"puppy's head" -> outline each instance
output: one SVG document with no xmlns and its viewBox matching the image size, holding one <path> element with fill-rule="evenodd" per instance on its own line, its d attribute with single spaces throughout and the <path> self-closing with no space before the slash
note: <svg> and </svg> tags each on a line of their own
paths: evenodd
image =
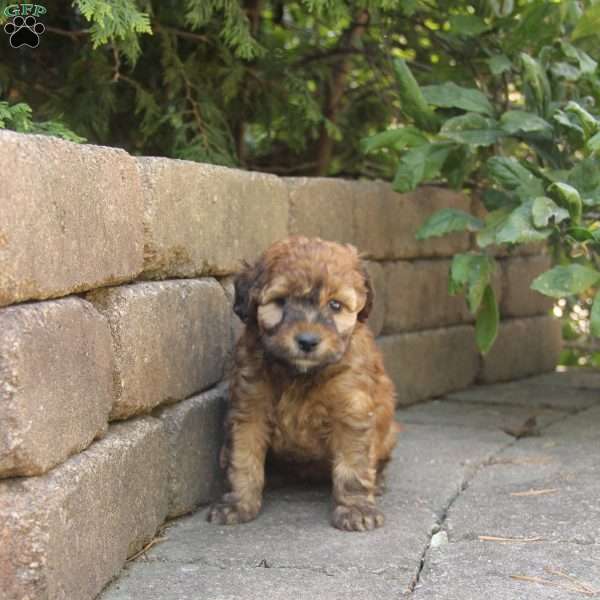
<svg viewBox="0 0 600 600">
<path fill-rule="evenodd" d="M 249 265 L 236 279 L 234 312 L 250 327 L 256 328 L 263 347 L 268 354 L 298 372 L 304 372 L 339 361 L 345 352 L 357 322 L 366 320 L 373 302 L 373 293 L 367 273 L 354 247 L 321 240 L 316 238 L 293 237 L 273 244 L 253 265 Z"/>
</svg>

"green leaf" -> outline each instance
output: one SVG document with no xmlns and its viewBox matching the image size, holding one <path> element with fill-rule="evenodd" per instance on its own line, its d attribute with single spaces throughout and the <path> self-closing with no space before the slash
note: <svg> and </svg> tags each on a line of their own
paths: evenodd
<svg viewBox="0 0 600 600">
<path fill-rule="evenodd" d="M 435 132 L 438 128 L 438 120 L 433 110 L 428 104 L 415 78 L 404 60 L 397 58 L 393 62 L 396 79 L 399 89 L 399 93 L 402 104 L 402 111 L 408 116 L 416 122 L 417 126 L 427 131 Z"/>
<path fill-rule="evenodd" d="M 582 50 L 563 40 L 559 43 L 563 52 L 567 57 L 577 61 L 581 72 L 587 74 L 593 74 L 596 70 L 598 63 L 588 54 Z"/>
<path fill-rule="evenodd" d="M 132 64 L 135 63 L 141 51 L 137 34 L 153 34 L 149 14 L 140 11 L 133 0 L 122 0 L 115 2 L 84 0 L 74 0 L 73 4 L 90 24 L 89 30 L 94 50 L 103 44 L 112 43 L 115 51 L 122 51 Z"/>
<path fill-rule="evenodd" d="M 531 132 L 552 133 L 552 127 L 549 123 L 540 117 L 532 113 L 519 110 L 511 110 L 503 114 L 500 120 L 501 127 L 506 133 L 513 134 L 521 132 Z"/>
<path fill-rule="evenodd" d="M 452 208 L 444 208 L 430 216 L 416 234 L 416 239 L 421 240 L 444 235 L 452 232 L 465 231 L 477 231 L 483 227 L 483 222 L 479 219 L 461 210 Z"/>
<path fill-rule="evenodd" d="M 504 54 L 499 54 L 493 56 L 487 60 L 491 73 L 496 76 L 501 75 L 503 72 L 508 71 L 512 68 L 512 64 L 509 58 Z"/>
<path fill-rule="evenodd" d="M 451 15 L 449 19 L 451 33 L 467 36 L 476 36 L 491 28 L 483 19 L 475 15 Z"/>
<path fill-rule="evenodd" d="M 515 190 L 521 199 L 533 198 L 544 194 L 543 182 L 522 165 L 515 158 L 509 157 L 494 156 L 489 159 L 486 164 L 488 172 L 491 178 L 508 190 Z"/>
<path fill-rule="evenodd" d="M 503 134 L 499 128 L 497 122 L 493 119 L 487 118 L 475 113 L 468 113 L 468 114 L 448 119 L 443 125 L 440 131 L 440 135 L 457 142 L 467 144 L 474 146 L 488 146 L 494 144 Z"/>
<path fill-rule="evenodd" d="M 492 346 L 497 336 L 499 323 L 499 311 L 493 288 L 489 283 L 485 288 L 479 311 L 477 317 L 475 326 L 476 340 L 478 346 L 482 354 L 486 354 Z"/>
<path fill-rule="evenodd" d="M 518 201 L 515 195 L 501 190 L 491 188 L 485 190 L 483 194 L 482 200 L 485 207 L 488 211 L 493 211 L 499 208 L 508 206 L 514 208 Z"/>
<path fill-rule="evenodd" d="M 600 196 L 600 159 L 593 156 L 578 161 L 568 174 L 567 182 L 578 190 L 581 196 L 585 199 L 596 196 Z"/>
<path fill-rule="evenodd" d="M 565 206 L 568 210 L 574 224 L 579 224 L 581 220 L 583 206 L 579 192 L 572 186 L 566 183 L 561 182 L 557 182 L 550 185 L 548 189 L 548 192 L 553 195 L 560 205 Z"/>
<path fill-rule="evenodd" d="M 532 213 L 533 199 L 524 203 L 512 211 L 504 223 L 498 230 L 496 234 L 496 243 L 527 243 L 541 241 L 547 238 L 551 233 L 551 229 L 545 229 L 539 230 L 534 227 L 532 220 Z"/>
<path fill-rule="evenodd" d="M 566 234 L 578 242 L 583 242 L 593 240 L 595 239 L 593 232 L 585 227 L 577 226 L 567 228 Z"/>
<path fill-rule="evenodd" d="M 523 80 L 527 87 L 526 90 L 529 94 L 538 111 L 542 116 L 546 117 L 551 98 L 551 88 L 545 71 L 538 61 L 523 52 L 520 56 L 523 69 Z"/>
<path fill-rule="evenodd" d="M 552 218 L 556 224 L 557 224 L 569 217 L 569 212 L 565 209 L 560 207 L 551 199 L 547 197 L 538 197 L 534 199 L 532 207 L 532 216 L 535 227 L 541 228 L 549 225 Z"/>
<path fill-rule="evenodd" d="M 503 44 L 510 55 L 522 49 L 539 47 L 545 43 L 551 43 L 558 34 L 556 30 L 557 20 L 552 17 L 557 13 L 555 4 L 543 0 L 523 2 L 515 2 L 518 8 L 518 19 L 514 19 L 508 28 L 507 35 L 503 36 L 504 40 Z"/>
<path fill-rule="evenodd" d="M 403 193 L 413 190 L 417 187 L 424 177 L 426 161 L 429 150 L 427 145 L 417 147 L 406 152 L 402 157 L 398 165 L 392 185 L 394 190 Z"/>
<path fill-rule="evenodd" d="M 396 171 L 395 177 L 392 184 L 394 190 L 403 193 L 413 190 L 422 181 L 430 180 L 439 175 L 441 169 L 448 155 L 450 148 L 447 144 L 427 144 L 408 150 L 402 157 Z"/>
<path fill-rule="evenodd" d="M 400 128 L 390 129 L 362 139 L 360 143 L 361 149 L 365 154 L 381 148 L 392 147 L 399 149 L 421 145 L 428 141 L 424 134 L 419 130 L 413 127 L 398 127 Z"/>
<path fill-rule="evenodd" d="M 575 134 L 579 138 L 583 139 L 584 134 L 583 129 L 579 124 L 575 122 L 575 117 L 571 116 L 564 112 L 560 110 L 556 110 L 552 115 L 552 119 L 561 125 Z"/>
<path fill-rule="evenodd" d="M 566 62 L 559 61 L 551 64 L 550 69 L 553 75 L 557 78 L 562 78 L 568 81 L 577 81 L 581 76 L 581 71 L 576 67 Z"/>
<path fill-rule="evenodd" d="M 581 106 L 573 101 L 569 101 L 564 109 L 568 113 L 576 114 L 582 126 L 584 136 L 584 140 L 586 140 L 595 134 L 600 131 L 600 121 L 598 120 L 591 114 Z"/>
<path fill-rule="evenodd" d="M 536 278 L 531 285 L 531 288 L 545 295 L 558 298 L 575 294 L 579 294 L 586 291 L 600 280 L 600 272 L 592 268 L 575 263 L 565 266 L 557 266 L 543 273 Z"/>
<path fill-rule="evenodd" d="M 590 315 L 590 331 L 592 335 L 596 337 L 600 337 L 600 290 L 598 290 L 595 296 L 592 307 Z"/>
<path fill-rule="evenodd" d="M 454 295 L 460 292 L 465 292 L 469 309 L 474 314 L 477 312 L 482 300 L 486 286 L 490 283 L 492 274 L 494 273 L 496 266 L 494 259 L 488 255 L 482 254 L 473 254 L 456 254 L 453 258 L 450 269 L 449 290 L 450 294 Z"/>
<path fill-rule="evenodd" d="M 580 18 L 576 26 L 571 35 L 572 40 L 577 40 L 584 37 L 596 35 L 600 32 L 600 4 L 597 3 L 589 7 Z"/>
<path fill-rule="evenodd" d="M 477 89 L 461 87 L 452 82 L 448 82 L 443 84 L 426 86 L 422 88 L 423 95 L 428 103 L 434 106 L 449 108 L 459 108 L 468 112 L 481 113 L 492 116 L 495 110 L 485 95 Z"/>
<path fill-rule="evenodd" d="M 484 228 L 477 233 L 476 238 L 476 242 L 480 248 L 484 248 L 492 244 L 496 243 L 496 233 L 503 227 L 515 206 L 506 206 L 492 211 L 484 218 Z"/>
<path fill-rule="evenodd" d="M 475 152 L 468 146 L 462 144 L 458 145 L 454 145 L 450 151 L 448 157 L 443 166 L 441 174 L 447 181 L 450 186 L 454 189 L 461 189 L 466 178 L 476 166 L 476 161 L 477 157 Z"/>
<path fill-rule="evenodd" d="M 600 152 L 600 132 L 598 132 L 587 141 L 586 146 L 587 150 L 591 153 L 595 153 Z"/>
</svg>

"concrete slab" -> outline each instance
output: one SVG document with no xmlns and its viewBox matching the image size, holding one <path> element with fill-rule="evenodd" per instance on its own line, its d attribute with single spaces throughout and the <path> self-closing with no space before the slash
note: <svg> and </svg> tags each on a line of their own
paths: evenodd
<svg viewBox="0 0 600 600">
<path fill-rule="evenodd" d="M 421 575 L 421 580 L 412 597 L 416 600 L 479 600 L 486 597 L 495 600 L 563 600 L 592 597 L 591 593 L 581 593 L 586 583 L 589 590 L 600 590 L 600 546 L 591 547 L 574 544 L 533 543 L 525 544 L 507 544 L 475 541 L 449 544 L 431 551 Z"/>
<path fill-rule="evenodd" d="M 398 414 L 400 420 L 406 423 L 427 424 L 446 426 L 468 427 L 476 429 L 484 429 L 506 431 L 512 431 L 521 427 L 530 418 L 535 417 L 538 425 L 544 427 L 564 418 L 564 412 L 550 409 L 535 407 L 523 407 L 512 405 L 496 405 L 481 403 L 470 403 L 452 402 L 447 399 L 443 399 L 424 404 L 418 404 L 402 410 Z"/>
<path fill-rule="evenodd" d="M 474 482 L 457 500 L 449 512 L 447 525 L 450 541 L 476 539 L 480 536 L 495 536 L 513 538 L 538 538 L 545 541 L 572 542 L 590 544 L 598 540 L 600 529 L 600 481 L 589 478 L 588 474 L 558 463 L 548 465 L 497 465 L 489 467 L 480 472 Z"/>
<path fill-rule="evenodd" d="M 136 565 L 134 570 L 127 569 L 120 580 L 111 587 L 108 596 L 113 600 L 164 600 L 171 597 L 180 600 L 197 600 L 201 599 L 230 600 L 268 599 L 273 600 L 313 600 L 323 598 L 331 600 L 378 600 L 382 598 L 390 598 L 397 594 L 398 584 L 395 580 L 358 572 L 342 573 L 299 568 L 264 568 L 259 565 L 252 567 L 227 569 L 225 577 L 223 570 L 217 567 L 211 567 L 201 563 L 179 564 L 149 562 Z"/>
<path fill-rule="evenodd" d="M 521 381 L 485 386 L 481 385 L 475 386 L 465 390 L 449 394 L 448 399 L 455 402 L 464 402 L 481 403 L 497 405 L 512 405 L 524 407 L 557 409 L 574 412 L 600 403 L 600 392 L 590 389 L 578 389 L 565 386 L 542 385 L 530 384 L 531 379 Z"/>
<path fill-rule="evenodd" d="M 496 463 L 481 470 L 469 487 L 457 500 L 449 512 L 447 526 L 451 540 L 474 539 L 481 535 L 527 538 L 536 537 L 549 541 L 565 541 L 589 544 L 600 543 L 600 483 L 598 461 L 600 437 L 582 436 L 580 430 L 597 431 L 600 426 L 600 411 L 598 407 L 550 427 L 538 438 L 530 438 L 498 454 Z"/>
<path fill-rule="evenodd" d="M 361 572 L 392 577 L 407 588 L 418 569 L 418 557 L 424 548 L 436 519 L 431 510 L 418 504 L 415 498 L 392 493 L 384 497 L 379 504 L 386 517 L 386 524 L 383 528 L 364 534 L 353 535 L 333 528 L 329 523 L 330 506 L 328 490 L 320 494 L 280 492 L 268 493 L 260 516 L 253 522 L 239 526 L 216 526 L 205 521 L 205 510 L 183 519 L 165 532 L 168 538 L 149 553 L 149 559 L 176 563 L 200 561 L 205 564 L 222 568 L 237 567 L 253 567 L 264 561 L 275 568 L 309 568 L 314 571 L 332 569 L 336 572 L 349 572 L 357 569 Z"/>
<path fill-rule="evenodd" d="M 586 438 L 600 446 L 600 402 L 598 405 L 581 412 L 569 419 L 556 424 L 549 428 L 548 434 L 554 437 L 563 438 L 567 441 L 580 442 Z"/>
<path fill-rule="evenodd" d="M 558 386 L 564 387 L 590 389 L 596 390 L 600 393 L 600 369 L 582 368 L 570 368 L 563 371 L 559 371 L 535 376 L 522 381 L 528 384 Z"/>
<path fill-rule="evenodd" d="M 399 411 L 397 418 L 405 424 L 389 471 L 385 495 L 379 501 L 387 519 L 384 528 L 359 535 L 336 530 L 328 524 L 331 505 L 329 486 L 268 489 L 260 518 L 243 526 L 225 527 L 205 522 L 206 509 L 173 522 L 165 531 L 165 539 L 127 567 L 120 578 L 104 591 L 101 600 L 183 600 L 195 598 L 284 600 L 289 598 L 332 599 L 411 598 L 415 600 L 476 600 L 486 596 L 495 600 L 562 600 L 600 587 L 600 464 L 597 459 L 600 448 L 600 404 L 577 413 L 541 408 L 556 388 L 548 384 L 528 385 L 526 395 L 516 396 L 513 384 L 478 389 L 482 402 L 440 400 Z M 498 417 L 525 418 L 533 411 L 538 413 L 541 435 L 517 440 L 497 428 Z M 589 406 L 588 390 L 563 387 L 558 391 L 571 398 L 568 408 Z M 481 535 L 531 540 L 518 542 L 479 541 Z M 514 404 L 496 405 L 498 395 L 511 396 Z"/>
<path fill-rule="evenodd" d="M 386 489 L 393 494 L 400 493 L 414 496 L 417 502 L 428 507 L 439 516 L 443 514 L 448 504 L 460 491 L 466 482 L 482 463 L 486 463 L 502 449 L 512 442 L 512 438 L 500 431 L 472 430 L 466 431 L 458 427 L 447 427 L 439 425 L 427 425 L 405 424 L 399 438 L 399 443 L 386 477 Z"/>
<path fill-rule="evenodd" d="M 352 535 L 335 529 L 329 524 L 331 505 L 329 486 L 307 488 L 291 487 L 267 491 L 261 516 L 253 522 L 237 527 L 216 526 L 205 521 L 205 509 L 177 521 L 164 533 L 168 539 L 151 549 L 147 555 L 148 564 L 138 561 L 129 567 L 125 576 L 106 591 L 102 600 L 120 600 L 124 598 L 160 598 L 165 600 L 185 598 L 186 589 L 193 589 L 194 582 L 201 587 L 202 581 L 197 573 L 185 577 L 171 589 L 167 584 L 153 597 L 153 585 L 162 579 L 145 573 L 154 573 L 149 563 L 161 573 L 166 562 L 174 573 L 183 565 L 202 564 L 220 577 L 211 582 L 216 586 L 225 585 L 224 581 L 249 573 L 247 598 L 260 596 L 261 585 L 266 585 L 264 577 L 254 573 L 258 564 L 270 565 L 272 585 L 276 585 L 280 572 L 297 573 L 303 570 L 305 584 L 296 587 L 319 598 L 374 597 L 409 590 L 418 572 L 422 554 L 446 507 L 476 467 L 504 447 L 510 439 L 500 432 L 486 431 L 472 432 L 468 440 L 461 428 L 424 425 L 408 425 L 401 434 L 395 457 L 390 466 L 386 492 L 379 503 L 386 516 L 385 527 L 368 533 Z M 345 581 L 339 585 L 333 581 L 320 588 L 323 573 L 337 577 L 343 572 Z M 290 598 L 292 586 L 268 596 L 264 598 Z M 230 582 L 227 594 L 212 596 L 218 598 L 238 598 L 235 586 Z M 373 576 L 377 576 L 381 587 L 362 587 Z"/>
</svg>

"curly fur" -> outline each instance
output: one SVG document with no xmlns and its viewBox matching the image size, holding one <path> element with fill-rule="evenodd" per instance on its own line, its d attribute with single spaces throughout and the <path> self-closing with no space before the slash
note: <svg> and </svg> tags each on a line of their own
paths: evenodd
<svg viewBox="0 0 600 600">
<path fill-rule="evenodd" d="M 383 525 L 383 516 L 374 503 L 382 472 L 395 444 L 397 429 L 394 419 L 394 390 L 371 332 L 365 323 L 372 305 L 373 291 L 366 271 L 355 248 L 315 238 L 294 237 L 273 244 L 253 265 L 249 265 L 236 279 L 235 312 L 247 325 L 236 347 L 234 370 L 231 383 L 231 405 L 227 420 L 228 446 L 222 455 L 226 460 L 231 491 L 209 511 L 209 520 L 224 524 L 241 523 L 255 518 L 260 510 L 265 477 L 265 459 L 268 451 L 293 464 L 299 473 L 329 471 L 333 482 L 333 525 L 344 530 L 365 530 Z M 298 341 L 308 337 L 314 346 L 308 350 Z"/>
</svg>

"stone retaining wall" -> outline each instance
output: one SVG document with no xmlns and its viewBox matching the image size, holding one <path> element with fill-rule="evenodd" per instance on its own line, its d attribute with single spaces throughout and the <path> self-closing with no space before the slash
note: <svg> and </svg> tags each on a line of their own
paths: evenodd
<svg viewBox="0 0 600 600">
<path fill-rule="evenodd" d="M 222 483 L 216 462 L 227 393 L 223 377 L 240 324 L 232 312 L 232 274 L 273 241 L 294 232 L 352 243 L 365 253 L 377 296 L 370 321 L 398 390 L 398 402 L 405 405 L 482 382 L 507 380 L 554 368 L 560 344 L 559 324 L 548 315 L 549 301 L 528 289 L 531 278 L 549 264 L 538 248 L 529 247 L 516 256 L 500 255 L 495 285 L 504 319 L 496 346 L 483 360 L 476 351 L 472 318 L 461 299 L 450 298 L 445 290 L 451 254 L 472 248 L 470 236 L 461 234 L 418 243 L 413 234 L 428 215 L 446 205 L 470 210 L 470 198 L 444 189 L 427 187 L 410 194 L 395 194 L 386 183 L 319 179 L 290 179 L 162 158 L 135 158 L 120 150 L 1 131 L 0 136 L 0 172 L 4 175 L 0 203 L 0 384 L 0 600 L 85 600 L 94 598 L 130 556 L 151 539 L 165 519 L 186 513 L 215 497 Z"/>
</svg>

